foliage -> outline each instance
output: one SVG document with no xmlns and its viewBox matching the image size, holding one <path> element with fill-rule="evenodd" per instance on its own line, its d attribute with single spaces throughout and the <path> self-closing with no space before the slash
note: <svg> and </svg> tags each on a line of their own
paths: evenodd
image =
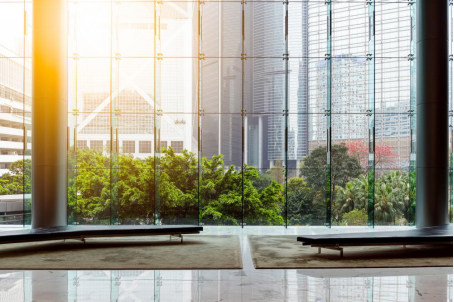
<svg viewBox="0 0 454 302">
<path fill-rule="evenodd" d="M 9 195 L 18 194 L 31 193 L 31 159 L 26 159 L 24 160 L 19 160 L 12 163 L 9 169 L 9 173 L 6 173 L 0 176 L 0 195 Z"/>
<path fill-rule="evenodd" d="M 340 225 L 358 226 L 362 226 L 367 225 L 368 220 L 367 213 L 365 209 L 356 209 L 344 214 L 343 219 Z"/>
<path fill-rule="evenodd" d="M 179 155 L 171 148 L 163 149 L 163 156 L 157 159 L 150 157 L 143 161 L 124 155 L 118 155 L 113 170 L 106 169 L 109 165 L 109 160 L 99 152 L 86 149 L 77 151 L 78 167 L 76 180 L 70 181 L 70 207 L 73 211 L 73 216 L 82 223 L 109 223 L 108 219 L 112 217 L 112 223 L 151 223 L 155 220 L 163 224 L 197 224 L 200 204 L 200 218 L 207 224 L 228 224 L 237 225 L 242 222 L 242 211 L 244 211 L 248 224 L 281 225 L 284 221 L 281 215 L 281 210 L 285 205 L 282 185 L 272 180 L 259 191 L 253 184 L 260 177 L 257 168 L 245 166 L 244 175 L 233 166 L 224 167 L 223 156 L 218 154 L 210 159 L 203 157 L 199 168 L 196 155 L 186 150 Z M 244 198 L 241 196 L 244 189 Z"/>
<path fill-rule="evenodd" d="M 141 160 L 125 155 L 106 156 L 101 152 L 82 148 L 69 157 L 68 184 L 68 206 L 70 221 L 85 224 L 148 224 L 152 223 L 171 224 L 197 224 L 200 218 L 205 224 L 226 225 L 238 225 L 244 222 L 249 225 L 283 225 L 287 203 L 288 225 L 323 225 L 326 218 L 326 203 L 327 177 L 326 150 L 322 147 L 316 149 L 304 159 L 299 170 L 301 177 L 289 178 L 287 184 L 287 200 L 285 200 L 285 172 L 279 163 L 262 174 L 254 167 L 245 165 L 241 170 L 234 166 L 224 166 L 223 155 L 216 155 L 211 158 L 202 157 L 199 163 L 195 154 L 185 150 L 179 155 L 172 148 L 164 149 L 161 157 L 151 157 Z M 345 145 L 333 145 L 332 150 L 332 169 L 331 173 L 332 195 L 332 220 L 334 224 L 367 225 L 367 210 L 370 197 L 368 177 L 361 168 L 360 162 Z M 374 198 L 375 224 L 405 224 L 414 216 L 415 200 L 415 172 L 405 173 L 398 171 L 389 171 L 375 177 Z M 10 172 L 0 176 L 0 195 L 31 193 L 31 159 L 11 163 Z"/>
<path fill-rule="evenodd" d="M 400 171 L 390 171 L 375 179 L 374 198 L 374 215 L 376 224 L 395 224 L 398 222 L 409 221 L 409 212 L 414 201 L 412 196 L 415 192 L 410 191 L 411 181 L 414 181 L 414 177 L 410 178 L 408 173 L 403 173 Z M 356 210 L 367 209 L 368 197 L 368 181 L 366 176 L 362 175 L 350 181 L 343 187 L 337 186 L 334 197 L 336 217 L 338 221 L 342 221 L 345 217 L 346 213 Z"/>
<path fill-rule="evenodd" d="M 348 150 L 346 146 L 342 144 L 337 145 L 333 145 L 331 149 L 331 162 L 333 163 L 331 166 L 331 184 L 333 187 L 338 186 L 344 186 L 350 180 L 359 176 L 363 171 L 357 158 L 348 155 Z M 300 175 L 304 178 L 308 185 L 316 190 L 324 190 L 326 185 L 327 173 L 327 155 L 325 147 L 321 146 L 312 151 L 302 162 L 300 169 Z"/>
<path fill-rule="evenodd" d="M 321 202 L 314 198 L 314 192 L 301 177 L 289 178 L 287 186 L 288 220 L 288 225 L 324 225 L 326 214 L 325 202 Z"/>
</svg>

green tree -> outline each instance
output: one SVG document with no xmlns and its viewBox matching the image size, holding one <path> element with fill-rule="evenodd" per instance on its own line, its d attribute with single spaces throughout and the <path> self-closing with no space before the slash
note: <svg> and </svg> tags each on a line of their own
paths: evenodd
<svg viewBox="0 0 454 302">
<path fill-rule="evenodd" d="M 341 223 L 341 225 L 357 226 L 362 226 L 367 225 L 368 219 L 366 209 L 362 208 L 364 209 L 355 209 L 343 215 L 343 219 Z"/>
<path fill-rule="evenodd" d="M 315 149 L 307 156 L 303 160 L 300 167 L 300 174 L 304 179 L 309 187 L 314 191 L 314 195 L 315 203 L 323 203 L 327 199 L 336 196 L 336 188 L 343 187 L 351 180 L 358 177 L 364 172 L 357 158 L 353 156 L 348 156 L 348 148 L 343 144 L 338 144 L 331 147 L 331 164 L 330 169 L 328 169 L 326 148 L 322 146 Z M 334 218 L 336 221 L 339 217 L 335 209 L 339 209 L 334 198 L 331 204 L 331 208 L 334 209 Z M 331 196 L 326 196 L 327 189 L 331 187 Z M 326 176 L 330 173 L 330 179 Z"/>
<path fill-rule="evenodd" d="M 334 216 L 337 221 L 341 221 L 344 213 L 347 213 L 356 209 L 366 209 L 367 205 L 368 197 L 368 180 L 366 175 L 362 174 L 357 178 L 355 178 L 349 181 L 345 186 L 346 187 L 337 186 L 334 192 L 334 197 L 335 211 Z"/>
<path fill-rule="evenodd" d="M 301 177 L 294 177 L 289 179 L 287 186 L 288 219 L 288 223 L 291 225 L 321 225 L 325 222 L 326 210 L 324 202 L 319 202 L 314 197 L 314 192 Z"/>
<path fill-rule="evenodd" d="M 331 152 L 331 184 L 333 187 L 338 186 L 344 187 L 347 182 L 363 173 L 363 170 L 357 158 L 353 156 L 348 156 L 348 148 L 342 144 L 332 145 Z M 324 189 L 326 184 L 327 157 L 326 148 L 322 146 L 312 151 L 309 155 L 305 157 L 300 168 L 300 176 L 303 176 L 309 186 L 317 190 Z"/>
<path fill-rule="evenodd" d="M 374 214 L 376 223 L 381 224 L 394 224 L 403 218 L 409 209 L 410 204 L 409 189 L 410 184 L 409 181 L 408 174 L 397 171 L 391 171 L 384 174 L 375 181 L 375 191 Z"/>
<path fill-rule="evenodd" d="M 107 158 L 100 152 L 87 149 L 77 150 L 77 170 L 69 170 L 68 189 L 70 218 L 84 224 L 116 223 L 127 224 L 152 223 L 156 220 L 163 224 L 197 224 L 199 217 L 207 224 L 226 224 L 237 225 L 242 222 L 243 208 L 247 224 L 274 225 L 283 224 L 282 210 L 285 206 L 283 189 L 282 185 L 272 180 L 263 186 L 260 191 L 254 185 L 260 176 L 256 167 L 244 166 L 244 176 L 233 166 L 225 168 L 222 155 L 213 156 L 210 160 L 202 157 L 200 167 L 195 154 L 183 149 L 181 154 L 176 154 L 172 148 L 163 149 L 161 158 L 149 157 L 144 160 L 136 159 L 128 155 L 117 155 L 113 158 Z M 75 160 L 71 159 L 70 166 L 75 166 Z"/>
<path fill-rule="evenodd" d="M 4 174 L 0 176 L 0 195 L 9 195 L 18 194 L 31 193 L 31 159 L 26 159 L 24 160 L 19 160 L 15 162 L 11 163 L 8 173 L 4 173 Z"/>
</svg>

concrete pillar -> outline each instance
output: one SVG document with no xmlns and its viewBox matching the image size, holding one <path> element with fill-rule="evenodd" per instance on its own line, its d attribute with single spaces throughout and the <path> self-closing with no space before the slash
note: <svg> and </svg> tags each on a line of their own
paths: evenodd
<svg viewBox="0 0 454 302">
<path fill-rule="evenodd" d="M 416 224 L 418 228 L 445 224 L 449 223 L 448 214 L 448 170 L 449 166 L 448 157 L 448 52 L 448 0 L 418 0 L 416 5 L 417 41 L 416 59 L 417 63 L 417 127 L 416 168 L 417 172 L 416 193 Z"/>
<path fill-rule="evenodd" d="M 67 224 L 67 105 L 67 15 L 66 0 L 40 0 L 34 2 L 33 6 L 32 79 L 33 90 L 32 111 L 32 228 L 63 226 Z"/>
</svg>

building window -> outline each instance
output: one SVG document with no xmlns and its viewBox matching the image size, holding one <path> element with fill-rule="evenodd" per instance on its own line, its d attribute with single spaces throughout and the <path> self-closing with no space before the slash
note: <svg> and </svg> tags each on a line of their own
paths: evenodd
<svg viewBox="0 0 454 302">
<path fill-rule="evenodd" d="M 123 141 L 122 144 L 123 149 L 123 153 L 135 153 L 135 141 Z"/>
<path fill-rule="evenodd" d="M 78 140 L 77 143 L 77 148 L 80 149 L 86 149 L 87 147 L 87 140 Z"/>
<path fill-rule="evenodd" d="M 183 141 L 171 141 L 171 147 L 174 149 L 175 153 L 181 153 L 183 149 Z"/>
<path fill-rule="evenodd" d="M 167 141 L 161 141 L 160 143 L 161 151 L 163 149 L 167 149 L 168 143 L 167 145 Z"/>
<path fill-rule="evenodd" d="M 98 151 L 103 151 L 103 141 L 101 140 L 93 140 L 91 141 L 90 142 L 90 149 Z"/>
<path fill-rule="evenodd" d="M 152 153 L 151 149 L 151 141 L 139 141 L 139 153 Z"/>
</svg>

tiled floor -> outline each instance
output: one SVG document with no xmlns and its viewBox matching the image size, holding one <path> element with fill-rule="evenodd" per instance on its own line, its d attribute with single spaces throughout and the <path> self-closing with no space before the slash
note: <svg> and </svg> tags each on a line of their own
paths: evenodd
<svg viewBox="0 0 454 302">
<path fill-rule="evenodd" d="M 240 236 L 244 269 L 240 270 L 132 271 L 0 271 L 0 301 L 96 301 L 176 301 L 180 302 L 205 301 L 296 301 L 318 302 L 327 301 L 339 302 L 362 301 L 417 301 L 442 302 L 453 301 L 452 276 L 452 268 L 369 269 L 277 270 L 255 270 L 250 255 L 247 234 L 314 234 L 318 233 L 391 230 L 395 227 L 378 227 L 374 229 L 359 227 L 341 227 L 329 229 L 322 227 L 291 227 L 287 229 L 279 227 L 205 227 L 204 234 L 235 234 Z M 200 257 L 210 251 L 201 249 Z"/>
</svg>

